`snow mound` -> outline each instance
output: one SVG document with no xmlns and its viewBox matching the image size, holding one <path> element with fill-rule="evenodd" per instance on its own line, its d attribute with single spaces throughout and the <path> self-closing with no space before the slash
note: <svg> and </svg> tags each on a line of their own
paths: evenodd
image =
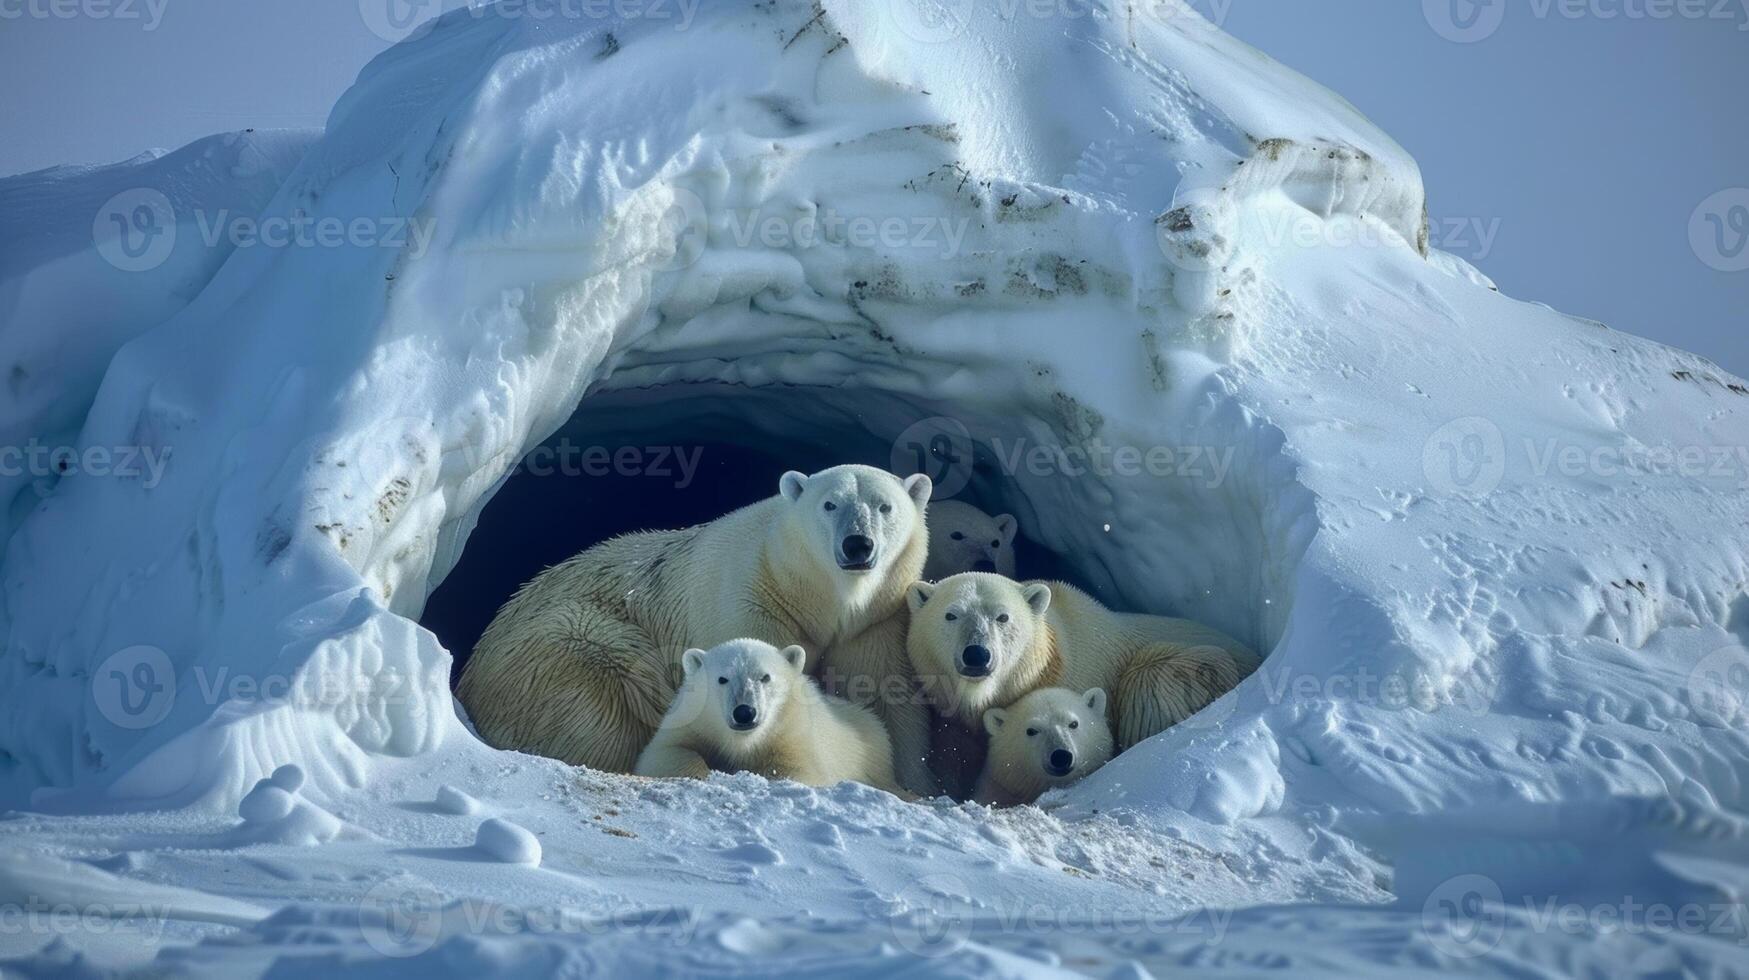
<svg viewBox="0 0 1749 980">
<path fill-rule="evenodd" d="M 490 818 L 481 823 L 476 833 L 475 848 L 488 859 L 508 864 L 538 865 L 541 860 L 541 844 L 533 833 L 511 822 L 497 818 Z"/>
<path fill-rule="evenodd" d="M 438 788 L 433 805 L 438 812 L 459 816 L 473 815 L 480 810 L 479 802 L 468 794 L 448 784 L 444 784 Z"/>
<path fill-rule="evenodd" d="M 1213 30 L 1183 4 L 1093 3 L 1072 19 L 953 4 L 965 19 L 920 16 L 933 1 L 712 3 L 683 32 L 654 19 L 539 20 L 460 10 L 370 65 L 262 215 L 328 217 L 421 229 L 406 242 L 236 250 L 189 305 L 119 349 L 79 362 L 108 367 L 76 443 L 174 453 L 157 483 L 70 473 L 39 498 L 14 485 L 4 565 L 0 803 L 60 812 L 172 808 L 177 820 L 308 806 L 333 815 L 397 788 L 366 831 L 385 841 L 466 834 L 436 789 L 448 783 L 546 836 L 541 874 L 560 863 L 566 800 L 540 778 L 489 791 L 507 757 L 484 751 L 456 716 L 447 685 L 451 654 L 415 622 L 513 465 L 545 440 L 576 429 L 603 446 L 664 435 L 885 462 L 923 445 L 938 485 L 1018 516 L 1028 535 L 1114 605 L 1201 618 L 1270 653 L 1259 673 L 1195 718 L 1137 747 L 1052 802 L 1048 831 L 985 835 L 995 815 L 733 779 L 646 790 L 602 822 L 642 869 L 679 846 L 712 868 L 711 950 L 784 949 L 790 924 L 714 917 L 750 889 L 836 859 L 911 867 L 944 838 L 963 850 L 951 874 L 980 886 L 1025 858 L 1050 871 L 1014 880 L 1023 897 L 1054 896 L 1090 862 L 1113 874 L 1074 893 L 1101 913 L 1163 885 L 1124 862 L 1182 847 L 1217 856 L 1171 897 L 1192 906 L 1285 900 L 1376 901 L 1393 878 L 1435 908 L 1354 913 L 1402 940 L 1384 958 L 1403 966 L 1596 964 L 1603 953 L 1541 950 L 1526 904 L 1569 887 L 1575 867 L 1536 831 L 1576 812 L 1610 813 L 1681 866 L 1614 855 L 1605 875 L 1633 897 L 1735 894 L 1718 882 L 1736 838 L 1689 833 L 1749 806 L 1748 663 L 1749 387 L 1703 360 L 1503 296 L 1460 259 L 1426 252 L 1422 182 L 1412 160 L 1343 101 Z M 1324 919 L 1256 909 L 1238 920 L 1254 939 L 1101 952 L 1101 964 L 1239 964 Z M 1496 947 L 1450 952 L 1440 899 L 1461 910 L 1501 909 Z M 848 920 L 905 920 L 915 904 L 863 884 L 828 900 Z M 337 914 L 310 894 L 249 934 L 271 946 Z M 1620 938 L 1616 952 L 1682 966 L 1698 945 L 1669 934 Z M 1370 949 L 1359 926 L 1352 947 L 1285 955 L 1287 965 L 1351 970 Z M 699 841 L 730 785 L 766 809 Z M 1011 967 L 1017 933 L 975 930 L 980 967 Z M 551 965 L 577 946 L 506 943 L 504 956 Z M 786 912 L 807 912 L 824 887 L 807 882 L 770 893 Z M 616 933 L 604 962 L 648 963 L 632 931 Z M 457 857 L 461 839 L 421 860 L 523 873 Z M 474 956 L 480 938 L 438 942 L 430 956 Z M 291 763 L 308 778 L 294 793 L 270 778 Z M 43 408 L 29 432 L 79 424 Z M 667 883 L 639 891 L 644 911 L 673 895 Z M 1647 800 L 1679 802 L 1679 832 Z M 481 883 L 446 877 L 443 899 Z"/>
</svg>

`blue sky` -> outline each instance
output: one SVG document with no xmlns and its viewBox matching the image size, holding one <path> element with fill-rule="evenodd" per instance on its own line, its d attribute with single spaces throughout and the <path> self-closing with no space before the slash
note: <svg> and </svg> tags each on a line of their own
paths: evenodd
<svg viewBox="0 0 1749 980">
<path fill-rule="evenodd" d="M 1749 0 L 1193 0 L 1193 6 L 1228 30 L 1348 97 L 1417 156 L 1427 179 L 1434 243 L 1474 262 L 1511 294 L 1707 355 L 1740 376 L 1749 369 L 1749 132 L 1741 94 L 1749 91 Z M 227 129 L 321 126 L 329 107 L 369 58 L 386 46 L 385 0 L 0 0 L 0 175 L 61 163 L 108 162 Z"/>
</svg>

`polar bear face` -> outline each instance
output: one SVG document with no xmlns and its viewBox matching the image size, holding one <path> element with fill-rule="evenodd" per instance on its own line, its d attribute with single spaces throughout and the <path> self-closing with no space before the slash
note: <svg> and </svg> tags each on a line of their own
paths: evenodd
<svg viewBox="0 0 1749 980">
<path fill-rule="evenodd" d="M 1012 578 L 1015 572 L 1013 541 L 1017 530 L 1017 521 L 1012 515 L 1002 514 L 992 517 L 976 507 L 957 501 L 940 501 L 931 505 L 928 512 L 929 550 L 923 578 L 934 581 L 965 572 L 992 572 Z"/>
<path fill-rule="evenodd" d="M 688 649 L 682 659 L 685 676 L 681 696 L 689 701 L 685 708 L 695 723 L 721 735 L 721 743 L 751 748 L 777 727 L 774 722 L 795 691 L 806 683 L 801 672 L 806 658 L 802 646 L 790 646 L 781 650 L 764 641 L 738 638 L 708 650 Z"/>
<path fill-rule="evenodd" d="M 1071 783 L 1100 768 L 1113 757 L 1114 740 L 1106 715 L 1106 692 L 1096 688 L 1080 693 L 1061 688 L 1045 688 L 1031 693 L 1007 709 L 991 708 L 983 714 L 983 723 L 991 739 L 987 764 L 997 781 L 1030 799 L 1045 790 Z"/>
<path fill-rule="evenodd" d="M 789 506 L 786 529 L 801 536 L 800 545 L 825 558 L 828 566 L 850 577 L 878 577 L 887 571 L 913 538 L 923 532 L 925 507 L 933 490 L 930 479 L 923 474 L 901 479 L 883 470 L 863 465 L 842 465 L 809 476 L 791 470 L 780 479 L 780 493 Z"/>
<path fill-rule="evenodd" d="M 964 573 L 936 583 L 916 582 L 906 592 L 911 615 L 907 645 L 914 666 L 942 714 L 959 714 L 970 725 L 987 706 L 1000 700 L 1010 681 L 1019 674 L 1042 629 L 1051 598 L 1050 587 L 1041 583 L 1022 584 L 993 573 Z"/>
</svg>

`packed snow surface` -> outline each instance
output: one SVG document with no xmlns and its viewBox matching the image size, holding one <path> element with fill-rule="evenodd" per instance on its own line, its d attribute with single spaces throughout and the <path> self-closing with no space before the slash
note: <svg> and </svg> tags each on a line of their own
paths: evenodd
<svg viewBox="0 0 1749 980">
<path fill-rule="evenodd" d="M 1742 970 L 1749 653 L 1749 387 L 1703 360 L 1497 294 L 1479 271 L 1426 247 L 1424 192 L 1415 162 L 1346 103 L 1218 32 L 1181 3 L 1086 3 L 1045 16 L 1008 3 L 769 1 L 706 4 L 692 17 L 517 17 L 509 4 L 458 11 L 371 63 L 311 148 L 238 137 L 88 175 L 31 174 L 0 185 L 56 246 L 8 249 L 0 278 L 0 435 L 74 446 L 78 465 L 7 478 L 0 656 L 0 907 L 26 927 L 0 931 L 1 970 L 54 976 L 128 963 L 231 976 L 372 973 L 386 960 L 426 975 L 528 975 L 535 971 L 1013 974 L 1474 969 L 1528 973 Z M 414 622 L 512 465 L 592 400 L 625 399 L 622 433 L 726 424 L 780 447 L 829 445 L 883 459 L 919 420 L 949 418 L 983 465 L 959 481 L 1118 606 L 1204 619 L 1270 653 L 1264 669 L 1195 718 L 1129 751 L 1081 784 L 1014 811 L 727 776 L 679 784 L 600 774 L 481 746 L 458 717 L 447 686 L 451 654 Z M 341 241 L 201 249 L 118 279 L 91 209 L 202 154 L 222 168 L 143 222 L 232 207 L 267 219 L 364 222 Z M 136 475 L 95 471 L 88 450 L 129 447 L 168 463 Z M 1013 446 L 1073 449 L 1079 471 L 1002 464 Z M 110 285 L 151 300 L 112 318 L 90 296 Z M 787 412 L 778 385 L 814 392 L 820 413 Z M 1165 449 L 1172 465 L 1140 474 L 1122 461 Z"/>
</svg>

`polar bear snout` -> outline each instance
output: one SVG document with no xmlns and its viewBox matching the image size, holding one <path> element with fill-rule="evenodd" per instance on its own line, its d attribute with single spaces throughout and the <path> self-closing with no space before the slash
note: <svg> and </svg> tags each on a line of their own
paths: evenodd
<svg viewBox="0 0 1749 980">
<path fill-rule="evenodd" d="M 993 655 L 987 647 L 979 644 L 973 644 L 965 647 L 960 653 L 956 667 L 961 675 L 968 678 L 986 678 L 993 672 Z"/>
<path fill-rule="evenodd" d="M 1060 777 L 1068 775 L 1074 768 L 1075 757 L 1072 751 L 1064 748 L 1057 748 L 1050 752 L 1045 769 L 1053 776 Z"/>
<path fill-rule="evenodd" d="M 988 558 L 983 558 L 974 562 L 972 570 L 978 572 L 994 573 L 997 569 L 994 561 Z"/>
<path fill-rule="evenodd" d="M 738 704 L 731 713 L 731 728 L 736 731 L 750 731 L 759 724 L 759 712 L 754 706 L 747 704 Z"/>
<path fill-rule="evenodd" d="M 872 570 L 876 564 L 875 559 L 876 545 L 874 539 L 867 535 L 858 533 L 845 536 L 841 541 L 839 547 L 838 564 L 841 569 L 848 571 L 865 571 Z"/>
</svg>

